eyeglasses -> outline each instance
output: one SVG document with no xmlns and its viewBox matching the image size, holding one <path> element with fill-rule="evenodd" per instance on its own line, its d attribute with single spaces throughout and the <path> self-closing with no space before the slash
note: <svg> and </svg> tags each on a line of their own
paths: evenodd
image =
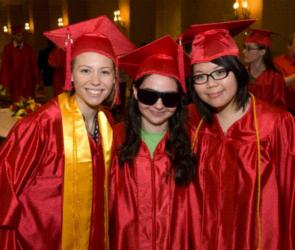
<svg viewBox="0 0 295 250">
<path fill-rule="evenodd" d="M 160 97 L 164 106 L 170 108 L 175 107 L 179 104 L 181 99 L 181 95 L 179 93 L 175 92 L 159 92 L 151 90 L 145 89 L 138 89 L 137 95 L 140 102 L 146 105 L 151 105 L 155 104 L 158 100 Z"/>
<path fill-rule="evenodd" d="M 247 51 L 255 50 L 259 50 L 262 48 L 257 47 L 253 47 L 245 45 L 244 44 L 243 49 Z"/>
<path fill-rule="evenodd" d="M 221 80 L 227 77 L 230 71 L 230 70 L 223 68 L 222 68 L 214 71 L 209 74 L 197 74 L 193 76 L 193 83 L 196 85 L 200 85 L 204 84 L 208 82 L 209 78 L 210 77 L 215 80 Z"/>
</svg>

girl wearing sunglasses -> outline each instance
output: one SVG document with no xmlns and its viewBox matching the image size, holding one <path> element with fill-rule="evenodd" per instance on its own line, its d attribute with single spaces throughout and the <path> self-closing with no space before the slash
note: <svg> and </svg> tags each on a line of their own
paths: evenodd
<svg viewBox="0 0 295 250">
<path fill-rule="evenodd" d="M 280 107 L 286 108 L 285 94 L 286 94 L 286 84 L 283 76 L 275 67 L 273 63 L 270 49 L 271 47 L 271 35 L 274 33 L 266 30 L 251 29 L 249 35 L 245 39 L 243 53 L 244 57 L 244 61 L 247 65 L 247 68 L 250 76 L 249 87 L 250 92 L 254 94 L 256 98 L 267 102 Z"/>
<path fill-rule="evenodd" d="M 184 124 L 185 110 L 184 93 L 186 89 L 183 75 L 184 71 L 179 60 L 184 59 L 185 65 L 189 65 L 189 59 L 182 53 L 182 58 L 178 58 L 178 46 L 171 37 L 166 36 L 126 55 L 119 60 L 120 66 L 135 80 L 133 86 L 133 95 L 130 100 L 127 120 L 125 124 L 118 125 L 114 130 L 116 144 L 120 145 L 118 154 L 112 165 L 110 180 L 110 249 L 123 250 L 153 249 L 157 250 L 172 249 L 182 250 L 181 232 L 174 235 L 170 233 L 171 227 L 180 228 L 187 222 L 185 219 L 175 222 L 174 213 L 181 212 L 181 207 L 187 207 L 180 201 L 174 201 L 174 195 L 179 186 L 179 192 L 183 194 L 182 187 L 194 179 L 195 174 L 196 160 L 192 153 L 189 138 L 186 133 Z"/>
<path fill-rule="evenodd" d="M 188 33 L 194 33 L 191 56 L 192 76 L 190 88 L 194 96 L 194 105 L 202 118 L 195 117 L 195 130 L 192 136 L 192 143 L 198 159 L 198 177 L 194 184 L 194 188 L 189 189 L 189 220 L 191 226 L 187 229 L 189 237 L 187 241 L 191 243 L 191 249 L 248 250 L 258 249 L 263 250 L 280 250 L 294 249 L 295 243 L 295 141 L 295 122 L 291 114 L 264 102 L 258 100 L 247 92 L 248 72 L 238 58 L 239 53 L 238 48 L 231 35 L 237 34 L 250 24 L 252 20 L 241 20 L 213 24 L 193 25 Z M 185 40 L 186 31 L 183 35 Z"/>
</svg>

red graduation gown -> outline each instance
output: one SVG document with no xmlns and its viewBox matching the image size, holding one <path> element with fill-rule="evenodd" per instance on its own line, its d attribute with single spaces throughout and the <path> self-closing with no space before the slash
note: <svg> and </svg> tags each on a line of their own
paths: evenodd
<svg viewBox="0 0 295 250">
<path fill-rule="evenodd" d="M 187 222 L 178 217 L 179 224 L 174 222 L 174 218 L 175 208 L 179 205 L 174 202 L 175 185 L 174 180 L 168 173 L 170 169 L 170 162 L 165 151 L 165 145 L 167 138 L 167 133 L 160 142 L 155 150 L 153 160 L 151 157 L 148 149 L 145 143 L 141 141 L 139 151 L 134 161 L 134 165 L 131 167 L 126 164 L 120 169 L 117 158 L 114 159 L 110 174 L 110 192 L 109 196 L 110 218 L 109 230 L 110 242 L 110 250 L 161 250 L 174 249 L 180 250 L 185 249 L 180 239 L 172 235 L 171 227 L 180 227 Z M 118 124 L 114 130 L 115 140 L 117 140 L 116 145 L 120 145 L 123 141 L 122 137 L 123 131 L 122 124 Z M 179 199 L 182 199 L 181 195 L 184 190 L 178 189 L 180 194 Z"/>
<path fill-rule="evenodd" d="M 294 60 L 292 60 L 288 54 L 284 54 L 279 56 L 274 59 L 274 62 L 277 68 L 281 71 L 285 78 L 293 74 L 295 74 L 295 64 Z M 288 109 L 294 111 L 295 113 L 295 84 L 290 85 L 292 86 L 287 87 L 286 97 L 287 107 Z"/>
<path fill-rule="evenodd" d="M 36 60 L 35 55 L 31 46 L 25 43 L 24 43 L 22 48 L 15 48 L 13 43 L 9 43 L 9 44 L 5 46 L 3 50 L 1 67 L 0 76 L 0 84 L 2 84 L 9 89 L 11 96 L 12 101 L 19 101 L 21 96 L 26 98 L 30 97 L 34 97 L 34 93 L 35 87 L 39 82 L 39 76 L 37 64 Z"/>
<path fill-rule="evenodd" d="M 251 80 L 248 86 L 249 86 L 250 93 L 251 91 L 255 96 L 255 97 L 259 99 L 269 103 L 283 108 L 286 108 L 285 94 L 286 92 L 286 85 L 283 76 L 278 72 L 271 70 L 264 70 L 257 78 L 256 80 Z"/>
<path fill-rule="evenodd" d="M 256 215 L 257 193 L 257 150 L 252 103 L 249 109 L 245 115 L 228 129 L 227 133 L 223 132 L 215 116 L 211 126 L 204 122 L 200 128 L 196 149 L 199 160 L 198 175 L 195 185 L 191 185 L 189 189 L 189 204 L 190 212 L 189 219 L 191 223 L 189 229 L 192 249 L 211 250 L 250 250 L 257 249 L 257 228 Z M 256 110 L 259 125 L 261 153 L 261 199 L 260 214 L 262 226 L 262 250 L 288 250 L 295 249 L 295 133 L 295 122 L 291 114 L 260 101 L 258 101 Z"/>
<path fill-rule="evenodd" d="M 56 98 L 42 107 L 35 113 L 24 118 L 16 124 L 10 133 L 7 139 L 1 147 L 0 154 L 0 202 L 1 206 L 0 219 L 0 250 L 16 250 L 20 249 L 35 250 L 56 250 L 61 249 L 62 209 L 64 158 L 63 139 L 61 117 L 60 111 Z M 93 195 L 92 210 L 91 231 L 89 249 L 94 250 L 99 250 L 104 249 L 104 169 L 102 149 L 100 144 L 96 144 L 93 139 L 89 137 L 93 166 Z"/>
</svg>

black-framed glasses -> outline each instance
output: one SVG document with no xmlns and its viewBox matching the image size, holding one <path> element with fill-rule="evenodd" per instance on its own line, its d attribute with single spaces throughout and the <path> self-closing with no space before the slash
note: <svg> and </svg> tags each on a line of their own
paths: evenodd
<svg viewBox="0 0 295 250">
<path fill-rule="evenodd" d="M 243 50 L 250 51 L 255 50 L 259 50 L 262 48 L 258 47 L 254 47 L 246 45 L 244 45 L 243 48 Z"/>
<path fill-rule="evenodd" d="M 222 68 L 214 71 L 209 74 L 197 74 L 193 76 L 193 83 L 196 85 L 200 85 L 204 84 L 208 82 L 209 78 L 210 77 L 215 80 L 221 80 L 227 77 L 230 71 L 230 70 L 223 68 Z"/>
<path fill-rule="evenodd" d="M 181 95 L 177 92 L 160 92 L 148 89 L 138 89 L 137 95 L 140 102 L 146 105 L 152 105 L 154 104 L 159 100 L 157 99 L 161 98 L 162 102 L 164 106 L 170 108 L 175 107 L 179 104 L 181 99 Z"/>
</svg>

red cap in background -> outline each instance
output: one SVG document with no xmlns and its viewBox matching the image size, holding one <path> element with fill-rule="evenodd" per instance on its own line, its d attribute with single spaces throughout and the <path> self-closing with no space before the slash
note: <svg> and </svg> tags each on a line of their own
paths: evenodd
<svg viewBox="0 0 295 250">
<path fill-rule="evenodd" d="M 266 47 L 271 47 L 272 43 L 271 39 L 271 35 L 275 34 L 274 32 L 266 30 L 258 29 L 251 29 L 250 28 L 249 33 L 245 38 L 245 43 L 255 43 L 260 45 L 264 45 Z"/>
</svg>

